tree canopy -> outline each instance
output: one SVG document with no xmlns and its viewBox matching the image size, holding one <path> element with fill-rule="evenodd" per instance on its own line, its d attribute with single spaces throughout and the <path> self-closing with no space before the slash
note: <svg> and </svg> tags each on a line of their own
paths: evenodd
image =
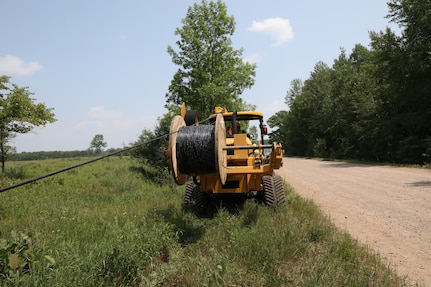
<svg viewBox="0 0 431 287">
<path fill-rule="evenodd" d="M 389 28 L 380 32 L 370 32 L 370 49 L 358 43 L 348 55 L 344 49 L 330 67 L 324 63 L 317 63 L 309 78 L 302 83 L 299 79 L 292 81 L 290 90 L 286 93 L 286 99 L 289 109 L 286 113 L 277 112 L 268 122 L 275 130 L 273 137 L 281 139 L 288 154 L 297 155 L 328 157 L 424 164 L 431 162 L 431 28 L 431 2 L 416 0 L 393 0 L 388 2 L 389 11 L 387 18 L 396 23 L 402 28 L 401 35 L 397 35 Z"/>
<path fill-rule="evenodd" d="M 35 99 L 30 97 L 34 94 L 28 90 L 28 87 L 19 87 L 18 85 L 10 83 L 10 77 L 4 75 L 0 77 L 0 161 L 2 166 L 2 170 L 4 173 L 5 162 L 8 158 L 9 155 L 14 148 L 8 145 L 9 140 L 14 137 L 17 133 L 22 134 L 28 133 L 35 127 L 40 126 L 44 126 L 48 123 L 53 123 L 56 119 L 52 108 L 48 108 L 42 103 L 35 103 Z"/>
<path fill-rule="evenodd" d="M 178 50 L 169 45 L 167 51 L 172 58 L 172 62 L 179 67 L 169 85 L 165 106 L 169 111 L 159 118 L 154 131 L 145 129 L 134 144 L 139 146 L 130 153 L 140 162 L 159 168 L 157 177 L 163 174 L 160 169 L 167 167 L 163 152 L 167 145 L 167 141 L 158 140 L 152 144 L 140 144 L 159 138 L 168 133 L 171 121 L 174 116 L 179 114 L 183 103 L 189 108 L 197 111 L 202 119 L 214 112 L 215 106 L 223 106 L 232 111 L 247 109 L 254 110 L 256 106 L 246 103 L 240 96 L 244 90 L 253 87 L 256 65 L 244 62 L 241 56 L 244 49 L 234 50 L 232 44 L 231 37 L 235 30 L 235 22 L 234 17 L 228 15 L 226 5 L 221 1 L 208 1 L 203 0 L 200 4 L 196 3 L 189 7 L 185 16 L 182 20 L 182 26 L 174 31 L 180 38 L 176 43 Z"/>
<path fill-rule="evenodd" d="M 254 83 L 256 65 L 244 62 L 241 57 L 243 49 L 233 50 L 231 38 L 235 30 L 235 22 L 234 17 L 228 15 L 226 5 L 221 1 L 208 1 L 203 0 L 200 4 L 196 3 L 190 6 L 185 17 L 182 21 L 183 27 L 175 29 L 175 35 L 179 35 L 181 39 L 176 42 L 178 51 L 169 45 L 168 50 L 174 64 L 180 66 L 174 75 L 166 95 L 166 108 L 171 105 L 179 106 L 184 102 L 193 109 L 206 116 L 214 111 L 215 106 L 224 106 L 231 110 L 242 109 L 244 102 L 240 96 L 244 90 L 251 87 Z"/>
</svg>

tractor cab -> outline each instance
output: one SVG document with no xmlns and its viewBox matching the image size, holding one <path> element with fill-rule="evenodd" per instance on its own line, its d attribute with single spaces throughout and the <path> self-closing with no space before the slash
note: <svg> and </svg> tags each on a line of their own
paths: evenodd
<svg viewBox="0 0 431 287">
<path fill-rule="evenodd" d="M 229 146 L 234 145 L 234 138 L 238 138 L 241 143 L 241 145 L 245 144 L 249 145 L 256 144 L 264 144 L 264 136 L 267 135 L 267 128 L 263 121 L 263 113 L 255 111 L 241 111 L 229 112 L 224 108 L 217 107 L 215 110 L 216 113 L 210 116 L 210 123 L 214 123 L 216 119 L 217 113 L 221 113 L 224 119 L 226 130 L 226 145 Z"/>
</svg>

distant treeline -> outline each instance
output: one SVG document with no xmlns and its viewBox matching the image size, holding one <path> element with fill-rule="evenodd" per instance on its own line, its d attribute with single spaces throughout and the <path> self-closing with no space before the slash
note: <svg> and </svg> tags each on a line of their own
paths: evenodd
<svg viewBox="0 0 431 287">
<path fill-rule="evenodd" d="M 50 159 L 63 158 L 86 157 L 100 156 L 100 155 L 113 153 L 123 150 L 120 148 L 115 149 L 113 148 L 99 154 L 95 153 L 91 150 L 86 150 L 64 151 L 45 151 L 29 152 L 25 152 L 17 153 L 12 156 L 10 160 L 13 161 L 18 161 L 39 160 Z M 128 151 L 120 154 L 123 155 L 128 155 Z"/>
<path fill-rule="evenodd" d="M 401 1 L 399 5 L 392 1 L 388 17 L 403 28 L 401 35 L 397 35 L 388 28 L 383 32 L 370 32 L 371 43 L 368 48 L 358 43 L 349 55 L 344 49 L 331 66 L 321 62 L 317 63 L 309 78 L 304 81 L 297 79 L 293 80 L 285 99 L 290 109 L 278 113 L 268 120 L 270 127 L 276 128 L 272 135 L 273 139 L 282 142 L 288 155 L 355 159 L 373 161 L 415 164 L 431 164 L 431 31 L 431 1 Z"/>
</svg>

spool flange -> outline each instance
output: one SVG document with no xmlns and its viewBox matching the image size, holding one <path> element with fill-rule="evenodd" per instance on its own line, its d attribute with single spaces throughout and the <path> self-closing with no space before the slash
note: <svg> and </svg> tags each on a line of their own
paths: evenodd
<svg viewBox="0 0 431 287">
<path fill-rule="evenodd" d="M 173 173 L 173 175 L 175 182 L 179 185 L 184 185 L 187 179 L 187 175 L 185 174 L 180 173 L 179 169 L 178 168 L 177 158 L 176 145 L 177 133 L 180 128 L 187 125 L 186 124 L 183 118 L 183 117 L 176 115 L 171 122 L 169 138 L 168 153 L 170 167 Z"/>
<path fill-rule="evenodd" d="M 216 167 L 220 182 L 223 184 L 225 184 L 227 177 L 227 152 L 224 148 L 226 145 L 226 135 L 225 124 L 223 116 L 221 113 L 218 113 L 216 118 L 215 127 L 215 149 Z"/>
</svg>

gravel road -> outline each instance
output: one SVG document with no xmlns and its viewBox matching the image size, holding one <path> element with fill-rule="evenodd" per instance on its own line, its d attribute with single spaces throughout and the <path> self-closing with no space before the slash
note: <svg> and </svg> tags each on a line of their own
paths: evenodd
<svg viewBox="0 0 431 287">
<path fill-rule="evenodd" d="M 332 221 L 340 228 L 346 231 L 361 242 L 366 244 L 379 253 L 397 272 L 401 277 L 406 277 L 411 284 L 418 282 L 423 286 L 431 286 L 431 170 L 427 169 L 369 165 L 293 158 L 284 158 L 282 168 L 277 171 L 302 197 L 310 199 L 329 215 Z"/>
</svg>

